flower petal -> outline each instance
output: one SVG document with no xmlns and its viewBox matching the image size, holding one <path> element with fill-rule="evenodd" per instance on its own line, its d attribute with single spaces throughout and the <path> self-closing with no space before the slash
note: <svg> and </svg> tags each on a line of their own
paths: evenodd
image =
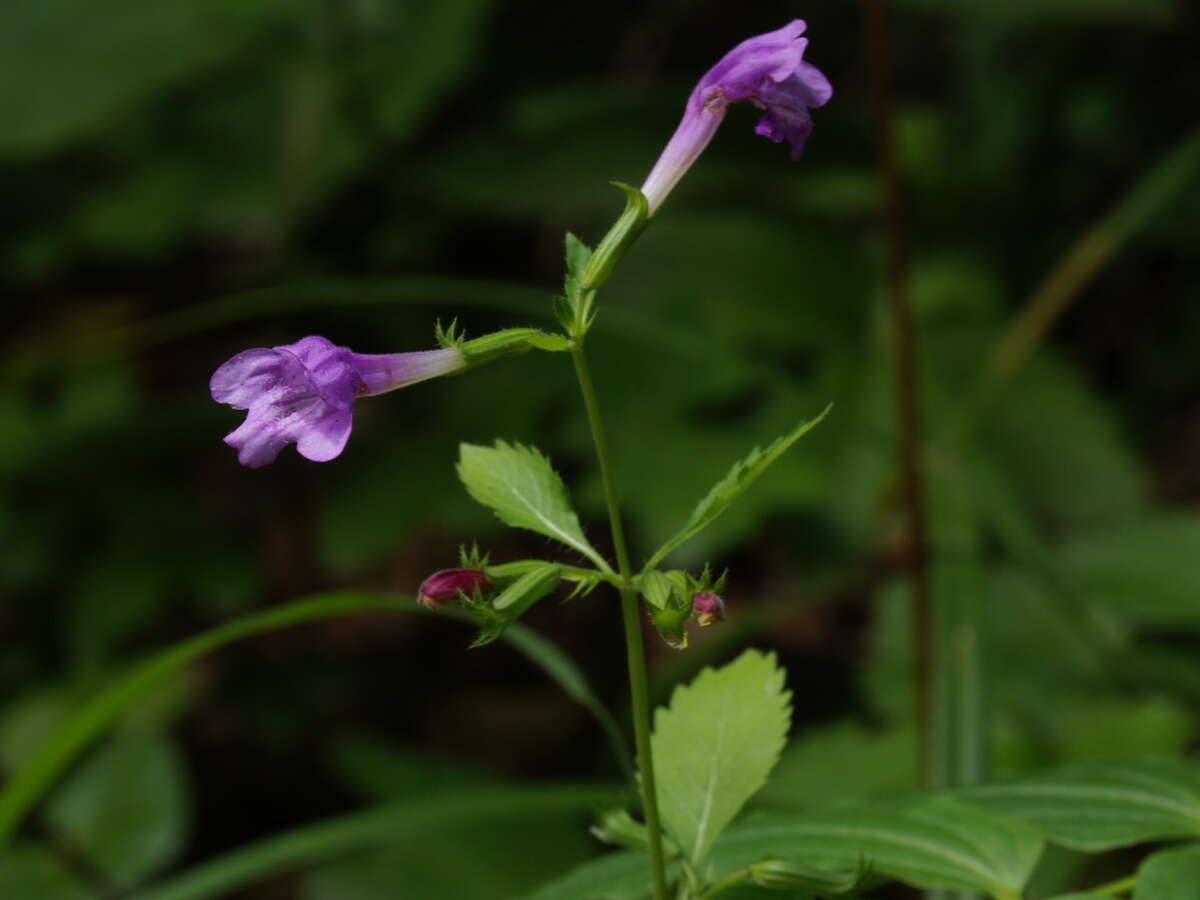
<svg viewBox="0 0 1200 900">
<path fill-rule="evenodd" d="M 350 406 L 340 409 L 330 409 L 302 430 L 296 439 L 297 449 L 301 456 L 315 462 L 327 462 L 339 456 L 344 449 L 352 430 L 352 412 Z"/>
<path fill-rule="evenodd" d="M 267 348 L 254 348 L 239 353 L 223 364 L 216 370 L 210 380 L 210 391 L 214 400 L 238 409 L 248 409 L 257 398 L 276 387 L 285 374 L 287 359 L 278 350 Z"/>
</svg>

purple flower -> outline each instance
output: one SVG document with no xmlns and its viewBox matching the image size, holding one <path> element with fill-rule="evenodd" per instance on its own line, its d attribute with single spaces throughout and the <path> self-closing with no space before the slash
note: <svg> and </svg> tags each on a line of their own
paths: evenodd
<svg viewBox="0 0 1200 900">
<path fill-rule="evenodd" d="M 239 462 L 253 469 L 272 463 L 287 444 L 295 443 L 300 454 L 310 460 L 321 462 L 336 458 L 344 448 L 352 428 L 352 406 L 357 397 L 379 394 L 465 368 L 468 362 L 459 347 L 429 351 L 380 355 L 359 354 L 319 336 L 308 336 L 291 345 L 244 350 L 218 368 L 209 382 L 214 400 L 249 412 L 244 422 L 223 440 L 237 449 Z"/>
<path fill-rule="evenodd" d="M 486 591 L 490 589 L 491 585 L 484 572 L 479 569 L 451 569 L 439 571 L 431 575 L 422 583 L 418 593 L 418 603 L 427 608 L 434 610 L 457 601 L 461 593 L 472 597 L 476 590 Z"/>
<path fill-rule="evenodd" d="M 766 112 L 755 128 L 757 133 L 777 143 L 786 139 L 791 144 L 793 160 L 799 159 L 812 126 L 809 110 L 826 104 L 834 92 L 828 80 L 816 67 L 802 60 L 808 41 L 800 36 L 807 26 L 803 20 L 795 20 L 778 30 L 750 38 L 733 49 L 702 77 L 690 96 L 681 122 L 641 189 L 648 202 L 650 215 L 654 214 L 670 192 L 712 139 L 730 104 L 748 101 Z"/>
<path fill-rule="evenodd" d="M 725 615 L 725 605 L 723 599 L 717 594 L 706 591 L 700 591 L 693 596 L 692 611 L 696 620 L 701 626 L 706 627 L 718 622 L 724 621 Z"/>
</svg>

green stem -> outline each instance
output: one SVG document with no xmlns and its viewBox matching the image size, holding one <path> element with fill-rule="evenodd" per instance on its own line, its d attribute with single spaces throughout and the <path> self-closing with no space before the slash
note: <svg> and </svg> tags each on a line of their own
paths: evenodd
<svg viewBox="0 0 1200 900">
<path fill-rule="evenodd" d="M 1092 893 L 1117 896 L 1127 894 L 1136 889 L 1137 879 L 1137 875 L 1135 874 L 1117 880 L 1098 887 L 1091 888 L 1088 892 Z"/>
<path fill-rule="evenodd" d="M 699 900 L 711 900 L 724 891 L 746 880 L 750 875 L 750 869 L 745 869 L 737 870 L 715 884 L 701 895 Z"/>
<path fill-rule="evenodd" d="M 590 372 L 584 352 L 583 335 L 577 335 L 571 352 L 592 435 L 604 487 L 611 530 L 621 583 L 619 587 L 627 648 L 635 742 L 640 769 L 643 808 L 647 830 L 655 900 L 666 900 L 667 892 L 663 851 L 653 762 L 650 739 L 650 724 L 647 675 L 637 593 L 632 586 L 632 571 L 609 457 L 606 437 Z"/>
</svg>

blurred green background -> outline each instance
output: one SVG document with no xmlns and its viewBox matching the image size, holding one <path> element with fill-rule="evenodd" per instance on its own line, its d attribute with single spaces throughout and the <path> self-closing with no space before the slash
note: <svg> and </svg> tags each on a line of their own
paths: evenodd
<svg viewBox="0 0 1200 900">
<path fill-rule="evenodd" d="M 753 111 L 738 108 L 605 290 L 591 348 L 634 543 L 643 553 L 666 537 L 731 462 L 834 401 L 835 412 L 677 560 L 730 567 L 730 623 L 695 636 L 687 654 L 652 647 L 657 691 L 747 642 L 779 651 L 796 697 L 797 737 L 761 802 L 810 808 L 916 783 L 890 351 L 874 133 L 860 5 L 842 0 L 740 4 L 667 0 L 589 4 L 540 0 L 8 0 L 0 10 L 0 277 L 8 308 L 0 368 L 0 770 L 14 772 L 53 725 L 130 660 L 236 616 L 332 587 L 408 593 L 474 539 L 498 561 L 559 552 L 537 536 L 507 534 L 461 490 L 452 468 L 458 443 L 504 438 L 540 445 L 568 480 L 594 543 L 607 548 L 602 498 L 568 361 L 531 355 L 358 405 L 354 439 L 338 461 L 312 465 L 289 449 L 267 470 L 243 470 L 220 440 L 242 416 L 210 401 L 207 378 L 233 352 L 319 333 L 366 353 L 431 347 L 434 321 L 457 318 L 471 336 L 509 325 L 552 327 L 548 301 L 560 284 L 563 231 L 596 241 L 621 207 L 609 179 L 639 184 L 675 125 L 693 81 L 736 41 L 802 16 L 809 22 L 809 57 L 836 85 L 800 164 L 753 134 Z M 1200 314 L 1197 6 L 1179 0 L 896 0 L 893 10 L 899 147 L 907 195 L 937 575 L 985 607 L 994 771 L 1018 771 L 1066 758 L 1188 752 L 1196 744 L 1200 706 Z M 529 661 L 504 644 L 468 652 L 471 631 L 456 621 L 386 613 L 281 631 L 232 646 L 188 669 L 75 765 L 0 861 L 0 897 L 100 899 L 289 828 L 389 800 L 437 803 L 438 792 L 496 783 L 619 778 L 599 727 Z M 595 852 L 586 814 L 514 812 L 405 835 L 393 845 L 268 880 L 239 898 L 509 898 Z M 600 592 L 566 606 L 546 601 L 526 619 L 572 656 L 624 722 L 624 654 L 615 599 Z M 1037 289 L 1086 235 L 1080 258 L 1048 291 L 1064 311 L 999 384 L 979 390 L 981 368 Z"/>
</svg>

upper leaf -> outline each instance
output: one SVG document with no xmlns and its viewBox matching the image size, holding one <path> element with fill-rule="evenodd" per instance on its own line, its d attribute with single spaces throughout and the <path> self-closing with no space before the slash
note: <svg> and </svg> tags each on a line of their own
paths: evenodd
<svg viewBox="0 0 1200 900">
<path fill-rule="evenodd" d="M 495 447 L 461 444 L 457 472 L 471 496 L 478 502 L 494 510 L 503 522 L 511 526 L 531 530 L 556 540 L 580 552 L 604 571 L 611 571 L 609 566 L 584 537 L 578 518 L 572 507 L 564 484 L 547 459 L 534 448 L 497 441 Z"/>
<path fill-rule="evenodd" d="M 656 761 L 659 801 L 664 822 L 674 835 L 683 853 L 694 863 L 700 862 L 717 836 L 765 782 L 784 745 L 790 722 L 790 693 L 784 689 L 784 674 L 773 657 L 751 649 L 720 670 L 705 669 L 690 685 L 676 688 L 669 708 L 657 711 L 652 747 Z"/>
<path fill-rule="evenodd" d="M 819 423 L 833 409 L 831 404 L 814 419 L 802 423 L 789 434 L 778 439 L 764 450 L 756 448 L 744 459 L 737 462 L 723 479 L 717 483 L 697 505 L 683 527 L 652 556 L 645 568 L 652 569 L 671 552 L 691 538 L 714 520 L 770 465 L 791 447 L 796 441 Z"/>
<path fill-rule="evenodd" d="M 961 789 L 961 796 L 992 811 L 1028 821 L 1040 828 L 1051 842 L 1086 852 L 1097 852 L 1147 841 L 1200 836 L 1200 766 L 1177 761 L 1151 758 L 1128 763 L 1073 763 L 1040 775 L 1016 781 Z"/>
</svg>

